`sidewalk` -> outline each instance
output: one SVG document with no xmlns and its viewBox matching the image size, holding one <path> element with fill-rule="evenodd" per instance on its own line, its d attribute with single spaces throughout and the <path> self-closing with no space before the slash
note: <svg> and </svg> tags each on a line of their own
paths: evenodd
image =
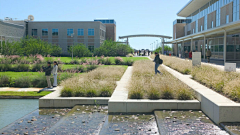
<svg viewBox="0 0 240 135">
<path fill-rule="evenodd" d="M 58 87 L 52 88 L 53 89 L 41 88 L 21 88 L 7 87 L 0 87 L 0 92 L 3 91 L 9 91 L 22 92 L 35 91 L 35 92 L 44 91 L 53 91 L 57 90 Z"/>
</svg>

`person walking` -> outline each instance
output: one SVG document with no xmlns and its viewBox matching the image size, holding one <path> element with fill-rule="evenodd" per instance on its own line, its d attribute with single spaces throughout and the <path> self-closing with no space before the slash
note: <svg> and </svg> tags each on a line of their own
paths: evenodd
<svg viewBox="0 0 240 135">
<path fill-rule="evenodd" d="M 55 61 L 54 60 L 54 65 L 52 71 L 52 72 L 54 79 L 53 87 L 57 87 L 57 75 L 58 67 L 58 63 Z"/>
<path fill-rule="evenodd" d="M 163 63 L 162 59 L 160 59 L 159 55 L 156 51 L 155 53 L 155 57 L 153 61 L 154 63 L 155 61 L 155 74 L 159 73 L 159 74 L 163 75 L 162 74 L 158 69 L 159 65 Z"/>
<path fill-rule="evenodd" d="M 189 59 L 192 59 L 192 51 L 190 51 L 189 54 Z"/>
<path fill-rule="evenodd" d="M 206 55 L 208 62 L 209 64 L 210 62 L 211 52 L 208 48 Z"/>
<path fill-rule="evenodd" d="M 49 61 L 47 64 L 47 67 L 42 66 L 43 70 L 45 73 L 46 78 L 48 86 L 48 88 L 52 88 L 50 79 L 52 68 L 51 69 L 51 64 Z"/>
</svg>

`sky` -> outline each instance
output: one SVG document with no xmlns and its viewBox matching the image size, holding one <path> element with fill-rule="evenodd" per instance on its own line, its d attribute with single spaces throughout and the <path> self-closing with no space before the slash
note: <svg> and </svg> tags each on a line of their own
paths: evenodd
<svg viewBox="0 0 240 135">
<path fill-rule="evenodd" d="M 4 17 L 8 17 L 19 20 L 27 19 L 28 15 L 33 15 L 36 21 L 92 21 L 98 18 L 103 18 L 114 19 L 116 22 L 116 29 L 117 41 L 119 36 L 131 35 L 138 34 L 157 34 L 161 35 L 172 36 L 173 30 L 173 21 L 177 19 L 182 18 L 176 15 L 190 0 L 0 0 L 0 19 L 4 19 Z M 129 43 L 133 49 L 152 49 L 151 42 L 156 44 L 160 42 L 160 38 L 148 37 L 137 37 L 133 38 L 129 38 Z M 119 41 L 123 41 L 121 38 Z"/>
</svg>

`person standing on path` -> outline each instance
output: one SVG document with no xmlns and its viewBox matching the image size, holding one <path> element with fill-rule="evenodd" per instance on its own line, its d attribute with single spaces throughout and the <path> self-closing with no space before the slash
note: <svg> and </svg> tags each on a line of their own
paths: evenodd
<svg viewBox="0 0 240 135">
<path fill-rule="evenodd" d="M 159 74 L 163 75 L 162 74 L 158 69 L 159 65 L 163 63 L 162 59 L 160 59 L 159 55 L 156 51 L 155 53 L 155 57 L 153 61 L 154 63 L 155 61 L 155 74 L 159 73 Z"/>
<path fill-rule="evenodd" d="M 46 78 L 47 80 L 48 88 L 52 88 L 50 78 L 52 69 L 51 64 L 49 61 L 47 64 L 49 66 L 45 67 L 44 66 L 42 67 L 45 73 Z"/>
<path fill-rule="evenodd" d="M 192 59 L 192 51 L 190 51 L 189 54 L 189 59 Z"/>
<path fill-rule="evenodd" d="M 208 48 L 206 55 L 208 62 L 209 64 L 210 62 L 211 52 Z"/>
<path fill-rule="evenodd" d="M 57 75 L 58 67 L 58 63 L 55 61 L 54 60 L 54 64 L 52 72 L 54 79 L 53 87 L 57 87 Z"/>
</svg>

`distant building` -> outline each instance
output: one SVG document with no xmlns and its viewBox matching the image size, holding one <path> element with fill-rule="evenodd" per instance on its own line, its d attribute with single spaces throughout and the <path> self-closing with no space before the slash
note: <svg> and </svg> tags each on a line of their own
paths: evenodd
<svg viewBox="0 0 240 135">
<path fill-rule="evenodd" d="M 116 41 L 116 24 L 115 20 L 111 19 L 96 19 L 93 21 L 98 21 L 103 23 L 106 27 L 106 39 L 113 39 L 111 40 Z"/>
<path fill-rule="evenodd" d="M 63 51 L 62 55 L 68 55 L 68 48 L 72 45 L 78 43 L 82 43 L 86 45 L 91 52 L 96 48 L 100 47 L 101 44 L 107 39 L 111 39 L 116 42 L 116 23 L 113 19 L 109 20 L 105 20 L 83 21 L 33 21 L 33 19 L 29 20 L 13 20 L 10 18 L 5 18 L 5 20 L 0 21 L 0 34 L 1 42 L 10 39 L 15 39 L 13 40 L 20 39 L 26 36 L 31 36 L 35 38 L 39 38 L 55 45 L 59 45 Z"/>
</svg>

